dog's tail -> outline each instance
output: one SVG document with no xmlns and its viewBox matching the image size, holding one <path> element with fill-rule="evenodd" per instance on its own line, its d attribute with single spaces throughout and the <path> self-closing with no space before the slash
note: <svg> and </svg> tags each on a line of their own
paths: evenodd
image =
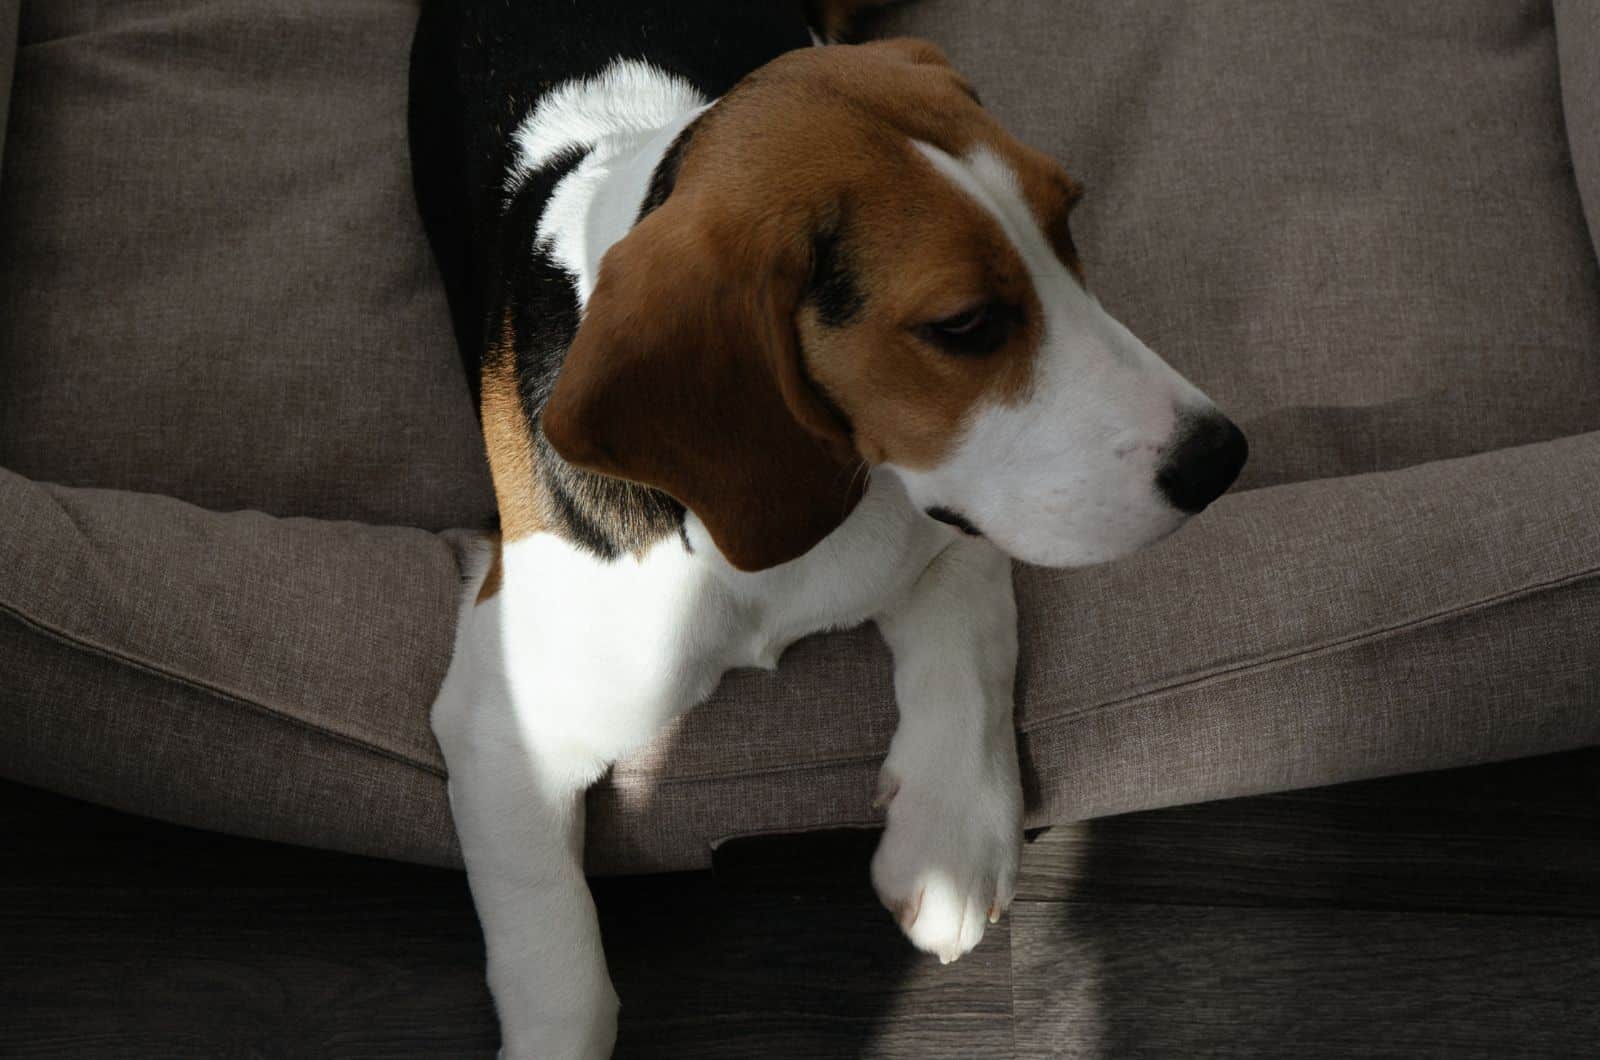
<svg viewBox="0 0 1600 1060">
<path fill-rule="evenodd" d="M 913 0 L 806 0 L 807 18 L 813 30 L 825 43 L 852 43 L 863 39 L 868 33 L 875 17 L 886 9 L 908 3 Z"/>
</svg>

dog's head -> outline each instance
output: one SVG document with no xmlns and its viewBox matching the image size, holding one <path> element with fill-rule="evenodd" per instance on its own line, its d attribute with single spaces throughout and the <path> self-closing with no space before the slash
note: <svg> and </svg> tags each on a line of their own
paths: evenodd
<svg viewBox="0 0 1600 1060">
<path fill-rule="evenodd" d="M 1245 439 L 1208 399 L 1104 311 L 1087 290 L 1068 224 L 1080 190 L 1057 163 L 1006 134 L 936 47 L 918 40 L 793 51 L 751 75 L 695 122 L 680 148 L 671 193 L 607 253 L 580 327 L 543 416 L 543 430 L 561 456 L 582 467 L 660 488 L 695 512 L 729 561 L 744 570 L 769 567 L 803 554 L 843 520 L 860 494 L 863 464 L 898 474 L 916 505 L 1028 562 L 1070 566 L 1112 559 L 1165 536 L 1228 488 L 1245 460 Z"/>
</svg>

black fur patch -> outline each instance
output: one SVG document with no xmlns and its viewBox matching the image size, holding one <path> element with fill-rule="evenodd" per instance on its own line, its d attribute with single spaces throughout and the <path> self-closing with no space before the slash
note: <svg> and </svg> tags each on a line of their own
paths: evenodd
<svg viewBox="0 0 1600 1060">
<path fill-rule="evenodd" d="M 968 536 L 979 537 L 983 536 L 976 526 L 959 513 L 947 508 L 937 506 L 926 509 L 926 514 L 935 520 L 952 526 Z"/>
<path fill-rule="evenodd" d="M 723 96 L 741 78 L 785 51 L 809 45 L 802 5 L 693 0 L 641 5 L 637 0 L 570 0 L 541 4 L 500 0 L 425 0 L 412 57 L 411 130 L 415 184 L 425 224 L 443 273 L 468 376 L 478 379 L 480 358 L 513 357 L 520 403 L 533 431 L 535 467 L 563 536 L 604 558 L 640 551 L 666 536 L 684 534 L 684 508 L 663 492 L 574 468 L 553 451 L 538 424 L 580 321 L 574 278 L 534 246 L 540 218 L 555 184 L 585 156 L 576 149 L 530 175 L 507 195 L 502 183 L 515 156 L 514 130 L 554 85 L 595 74 L 619 58 L 643 60 L 691 83 L 707 100 Z M 640 216 L 661 204 L 671 193 L 688 135 L 686 128 L 656 167 Z M 504 352 L 496 340 L 509 311 L 515 346 Z"/>
<path fill-rule="evenodd" d="M 668 148 L 652 173 L 645 197 L 642 202 L 636 222 L 641 220 L 667 200 L 675 186 L 684 153 L 698 123 L 697 119 L 683 129 Z"/>
<path fill-rule="evenodd" d="M 844 327 L 859 317 L 865 305 L 865 297 L 858 284 L 851 266 L 848 252 L 842 242 L 842 221 L 823 226 L 812 239 L 812 267 L 805 297 L 816 309 L 819 321 L 827 327 Z"/>
<path fill-rule="evenodd" d="M 581 470 L 564 461 L 548 442 L 538 424 L 581 319 L 575 277 L 530 243 L 553 187 L 585 158 L 586 152 L 574 150 L 532 173 L 514 193 L 505 210 L 500 259 L 506 271 L 499 286 L 510 309 L 514 333 L 515 374 L 521 407 L 533 429 L 537 474 L 551 502 L 560 535 L 605 559 L 642 551 L 662 538 L 682 532 L 684 508 L 666 494 L 636 484 Z M 502 304 L 494 318 L 503 319 L 507 306 Z"/>
</svg>

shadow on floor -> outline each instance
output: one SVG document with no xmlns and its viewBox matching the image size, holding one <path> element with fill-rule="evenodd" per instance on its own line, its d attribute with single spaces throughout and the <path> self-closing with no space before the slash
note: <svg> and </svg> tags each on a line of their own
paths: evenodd
<svg viewBox="0 0 1600 1060">
<path fill-rule="evenodd" d="M 191 1058 L 493 1057 L 499 1037 L 483 978 L 483 945 L 463 874 L 218 835 L 126 815 L 0 781 L 0 848 L 9 852 L 0 879 L 0 970 L 0 1056 L 187 1060 Z M 759 842 L 718 856 L 721 872 L 596 880 L 595 888 L 614 978 L 624 1002 L 618 1057 L 927 1057 L 880 1044 L 885 1028 L 949 1007 L 961 997 L 938 983 L 906 991 L 925 964 L 905 943 L 871 891 L 866 868 L 876 833 Z M 1009 950 L 1001 943 L 985 955 L 990 971 L 1009 968 Z"/>
<path fill-rule="evenodd" d="M 1013 931 L 1018 1057 L 1155 1057 L 1218 1055 L 1322 1057 L 1545 1057 L 1591 1055 L 1600 1031 L 1600 811 L 1600 752 L 1583 753 L 1112 818 L 1057 830 L 1030 850 Z"/>
<path fill-rule="evenodd" d="M 1004 1053 L 966 1050 L 966 1045 L 1009 1044 L 1009 947 L 1002 931 L 969 959 L 947 968 L 913 950 L 871 889 L 867 868 L 877 831 L 842 831 L 731 842 L 718 850 L 715 873 L 597 881 L 596 892 L 624 1012 L 617 1056 L 638 1058 L 861 1057 L 1000 1056 Z M 958 1054 L 937 1051 L 940 1040 L 965 1043 Z M 909 1037 L 907 1027 L 922 1027 L 927 1033 Z"/>
</svg>

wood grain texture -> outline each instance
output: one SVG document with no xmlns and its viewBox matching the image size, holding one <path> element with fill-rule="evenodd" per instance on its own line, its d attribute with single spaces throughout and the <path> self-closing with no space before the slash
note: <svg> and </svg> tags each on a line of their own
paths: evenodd
<svg viewBox="0 0 1600 1060">
<path fill-rule="evenodd" d="M 498 1033 L 483 981 L 482 941 L 462 874 L 233 838 L 143 820 L 14 785 L 0 785 L 0 849 L 11 850 L 0 879 L 0 1056 L 52 1060 L 188 1060 L 192 1058 L 492 1058 Z M 595 881 L 611 968 L 624 1004 L 617 1056 L 627 1058 L 865 1057 L 924 1060 L 1009 1056 L 1011 995 L 1009 927 L 992 926 L 977 951 L 948 968 L 912 949 L 871 891 L 866 869 L 875 834 L 846 833 L 784 840 L 733 856 L 723 877 L 702 873 Z"/>
<path fill-rule="evenodd" d="M 482 976 L 482 943 L 462 875 L 249 841 L 143 821 L 64 801 L 62 817 L 84 830 L 36 834 L 25 848 L 5 835 L 10 850 L 0 884 L 0 1056 L 38 1058 L 338 1058 L 491 1057 L 498 1038 Z M 18 804 L 31 804 L 28 820 L 41 822 L 44 796 L 8 787 L 11 823 L 23 817 Z"/>
<path fill-rule="evenodd" d="M 1296 1058 L 1435 1057 L 1495 1059 L 1593 1056 L 1600 1030 L 1600 920 L 1573 918 L 1028 902 L 1013 918 L 1017 1056 L 1026 1060 L 1050 1057 L 1162 1058 L 1206 1056 Z"/>
<path fill-rule="evenodd" d="M 1133 815 L 1051 832 L 1024 851 L 1024 896 L 974 953 L 948 968 L 911 950 L 871 892 L 866 866 L 879 836 L 870 829 L 727 843 L 709 873 L 596 881 L 597 903 L 624 1009 L 618 1055 L 625 1058 L 999 1060 L 1004 1057 L 1371 1056 L 1593 1056 L 1600 1037 L 1600 872 L 1600 750 L 1515 763 Z M 229 1057 L 357 1058 L 492 1057 L 498 1036 L 482 976 L 482 943 L 462 875 L 191 831 L 0 783 L 0 1057 L 147 1060 Z"/>
<path fill-rule="evenodd" d="M 1012 995 L 1009 924 L 992 925 L 977 949 L 949 967 L 913 950 L 867 884 L 865 862 L 839 862 L 827 886 L 787 885 L 781 878 L 765 877 L 758 887 L 700 877 L 661 877 L 599 882 L 596 889 L 611 969 L 624 1005 L 617 1057 L 656 1060 L 774 1057 L 868 1057 L 895 1060 L 1010 1056 Z"/>
<path fill-rule="evenodd" d="M 1112 902 L 1436 910 L 1600 916 L 1600 748 L 1563 755 L 1134 814 L 1049 829 L 1026 849 L 1018 888 L 1021 899 Z"/>
</svg>

